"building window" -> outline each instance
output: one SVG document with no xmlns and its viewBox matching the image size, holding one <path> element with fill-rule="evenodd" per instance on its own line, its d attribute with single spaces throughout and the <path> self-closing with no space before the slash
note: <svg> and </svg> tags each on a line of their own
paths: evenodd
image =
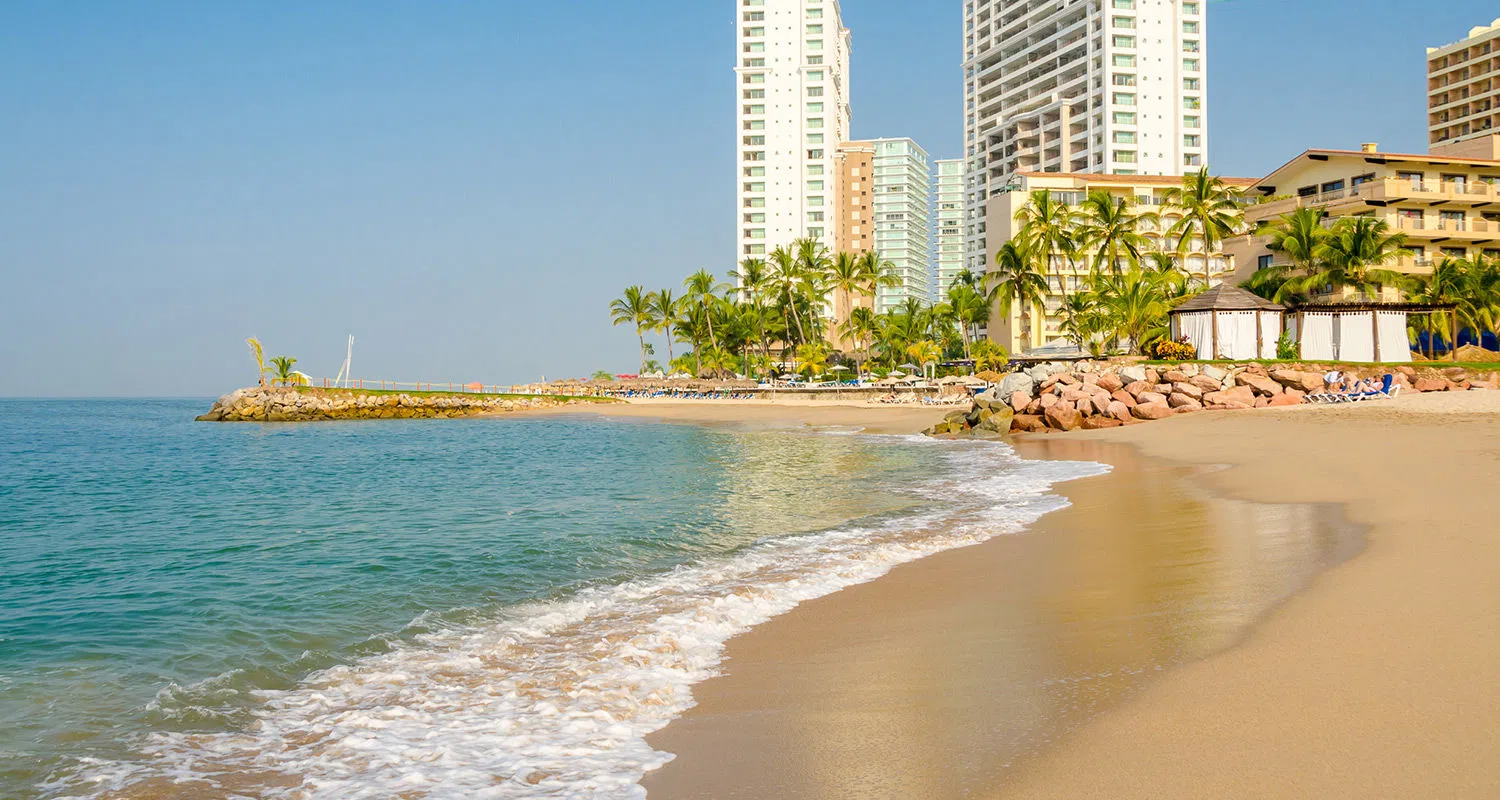
<svg viewBox="0 0 1500 800">
<path fill-rule="evenodd" d="M 823 120 L 820 118 L 811 118 L 806 120 L 806 124 L 808 128 L 816 129 L 823 127 Z"/>
<path fill-rule="evenodd" d="M 821 223 L 825 221 L 825 213 L 820 211 L 816 212 L 808 212 L 807 217 L 809 222 Z"/>
<path fill-rule="evenodd" d="M 824 174 L 824 167 L 820 163 L 806 166 L 806 174 L 812 176 L 820 176 Z"/>
<path fill-rule="evenodd" d="M 808 113 L 823 113 L 824 109 L 824 104 L 821 102 L 811 102 L 806 104 L 806 109 Z"/>
<path fill-rule="evenodd" d="M 1182 7 L 1184 15 L 1195 15 L 1199 14 L 1200 8 L 1198 2 L 1184 2 Z"/>
<path fill-rule="evenodd" d="M 1136 114 L 1133 112 L 1113 112 L 1112 119 L 1115 124 L 1124 125 L 1136 125 Z"/>
<path fill-rule="evenodd" d="M 823 65 L 823 58 L 820 54 L 815 56 L 809 56 L 807 60 L 808 65 Z"/>
<path fill-rule="evenodd" d="M 806 17 L 809 19 L 819 19 L 823 17 L 823 8 L 809 8 L 806 12 Z"/>
<path fill-rule="evenodd" d="M 824 94 L 824 87 L 820 86 L 809 86 L 806 91 L 808 97 L 822 97 Z"/>
<path fill-rule="evenodd" d="M 746 120 L 744 124 L 745 130 L 765 130 L 765 120 Z"/>
<path fill-rule="evenodd" d="M 1117 10 L 1133 10 L 1135 7 L 1135 0 L 1113 0 L 1113 8 Z"/>
<path fill-rule="evenodd" d="M 1132 131 L 1115 131 L 1112 135 L 1113 142 L 1117 144 L 1136 144 L 1136 133 Z"/>
<path fill-rule="evenodd" d="M 806 49 L 810 51 L 821 51 L 823 48 L 823 40 L 808 40 L 806 43 Z"/>
<path fill-rule="evenodd" d="M 1201 86 L 1201 81 L 1197 78 L 1184 78 L 1183 83 L 1183 87 L 1185 91 L 1199 91 Z"/>
<path fill-rule="evenodd" d="M 824 78 L 824 72 L 820 70 L 816 70 L 812 71 L 808 71 L 806 74 L 809 81 L 822 81 Z"/>
<path fill-rule="evenodd" d="M 809 149 L 807 152 L 807 159 L 812 160 L 821 160 L 824 156 L 824 149 Z"/>
<path fill-rule="evenodd" d="M 1322 193 L 1327 193 L 1341 191 L 1345 188 L 1345 183 L 1341 180 L 1323 183 L 1320 188 Z"/>
<path fill-rule="evenodd" d="M 1200 129 L 1201 119 L 1197 116 L 1184 116 L 1184 127 L 1188 129 Z"/>
<path fill-rule="evenodd" d="M 744 191 L 748 193 L 763 193 L 765 190 L 765 182 L 754 182 L 752 183 L 745 183 L 743 186 Z"/>
<path fill-rule="evenodd" d="M 1197 167 L 1202 166 L 1202 157 L 1198 154 L 1188 154 L 1184 156 L 1184 166 Z"/>
<path fill-rule="evenodd" d="M 810 24 L 806 26 L 806 35 L 823 35 L 823 26 L 820 24 Z"/>
<path fill-rule="evenodd" d="M 1115 74 L 1112 80 L 1114 86 L 1136 86 L 1136 76 L 1132 74 Z"/>
<path fill-rule="evenodd" d="M 808 207 L 820 207 L 824 205 L 824 198 L 821 196 L 810 196 L 806 198 Z"/>
<path fill-rule="evenodd" d="M 1183 59 L 1183 69 L 1187 72 L 1199 72 L 1199 60 L 1194 58 Z"/>
<path fill-rule="evenodd" d="M 1135 25 L 1134 19 L 1130 17 L 1120 16 L 1114 16 L 1112 19 L 1112 27 L 1123 29 L 1134 29 Z"/>
<path fill-rule="evenodd" d="M 1376 176 L 1372 173 L 1368 173 L 1366 174 L 1354 177 L 1351 181 L 1351 186 L 1357 188 L 1360 186 L 1373 181 Z"/>
<path fill-rule="evenodd" d="M 818 134 L 808 134 L 806 138 L 806 144 L 824 144 L 824 135 L 820 133 Z"/>
<path fill-rule="evenodd" d="M 1113 160 L 1118 163 L 1136 163 L 1137 155 L 1136 151 L 1122 150 L 1116 150 L 1113 154 Z"/>
<path fill-rule="evenodd" d="M 1266 269 L 1272 266 L 1274 259 L 1274 255 L 1260 255 L 1257 260 L 1257 269 Z"/>
<path fill-rule="evenodd" d="M 1113 94 L 1112 102 L 1116 105 L 1131 106 L 1135 105 L 1136 97 L 1134 93 L 1127 93 L 1117 92 Z"/>
<path fill-rule="evenodd" d="M 750 27 L 745 29 L 745 35 L 748 37 L 760 37 L 764 36 L 764 27 Z"/>
<path fill-rule="evenodd" d="M 1117 54 L 1112 57 L 1112 62 L 1115 67 L 1130 68 L 1136 67 L 1136 56 L 1127 54 Z"/>
<path fill-rule="evenodd" d="M 1197 35 L 1200 31 L 1200 24 L 1196 21 L 1186 21 L 1182 22 L 1183 34 L 1192 34 Z"/>
<path fill-rule="evenodd" d="M 807 190 L 820 192 L 824 190 L 824 181 L 820 180 L 807 181 Z"/>
<path fill-rule="evenodd" d="M 820 227 L 811 227 L 807 229 L 807 235 L 812 238 L 821 238 L 824 234 L 824 229 Z"/>
<path fill-rule="evenodd" d="M 1116 35 L 1112 37 L 1112 44 L 1115 48 L 1130 49 L 1135 49 L 1135 37 L 1129 36 Z"/>
<path fill-rule="evenodd" d="M 765 177 L 765 167 L 745 167 L 743 170 L 743 174 L 747 177 Z"/>
<path fill-rule="evenodd" d="M 1183 45 L 1183 52 L 1196 53 L 1200 52 L 1200 43 L 1196 40 L 1184 40 Z"/>
<path fill-rule="evenodd" d="M 1201 147 L 1201 135 L 1190 134 L 1183 137 L 1183 146 L 1187 148 L 1196 148 Z"/>
<path fill-rule="evenodd" d="M 1183 98 L 1183 105 L 1185 109 L 1192 110 L 1201 108 L 1201 98 L 1189 96 Z"/>
</svg>

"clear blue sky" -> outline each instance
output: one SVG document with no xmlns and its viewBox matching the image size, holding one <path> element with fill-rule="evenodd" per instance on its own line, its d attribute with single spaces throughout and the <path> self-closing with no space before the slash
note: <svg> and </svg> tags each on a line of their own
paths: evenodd
<svg viewBox="0 0 1500 800">
<path fill-rule="evenodd" d="M 368 378 L 509 382 L 634 368 L 634 336 L 607 323 L 606 305 L 626 284 L 673 285 L 700 266 L 724 274 L 733 266 L 734 4 L 729 0 L 659 0 L 653 3 L 357 0 L 206 2 L 199 0 L 5 0 L 0 3 L 0 395 L 213 395 L 254 380 L 243 338 L 253 335 L 319 377 L 337 371 L 347 333 L 356 335 L 355 373 Z M 1493 0 L 1232 0 L 1210 6 L 1211 165 L 1219 174 L 1260 176 L 1308 146 L 1346 146 L 1377 140 L 1387 149 L 1423 150 L 1423 53 L 1500 14 Z M 957 156 L 960 148 L 960 0 L 843 0 L 854 43 L 852 83 L 856 137 L 913 136 L 939 158 Z"/>
</svg>

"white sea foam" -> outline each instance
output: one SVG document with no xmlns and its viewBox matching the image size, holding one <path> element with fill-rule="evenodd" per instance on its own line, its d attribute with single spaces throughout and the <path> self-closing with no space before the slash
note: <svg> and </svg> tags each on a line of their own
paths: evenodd
<svg viewBox="0 0 1500 800">
<path fill-rule="evenodd" d="M 801 603 L 880 576 L 899 564 L 1018 530 L 1066 502 L 1048 491 L 1057 482 L 1102 473 L 1103 465 L 1060 462 L 1022 462 L 1004 445 L 954 447 L 917 439 L 913 445 L 949 447 L 953 470 L 917 488 L 932 499 L 931 509 L 882 524 L 770 539 L 727 558 L 710 560 L 615 586 L 589 589 L 563 600 L 515 608 L 489 625 L 435 631 L 383 654 L 313 674 L 293 690 L 266 693 L 247 730 L 229 734 L 156 734 L 141 760 L 98 763 L 49 788 L 61 796 L 99 797 L 151 778 L 208 781 L 221 788 L 207 795 L 199 782 L 189 796 L 284 798 L 640 798 L 640 778 L 672 757 L 649 748 L 644 738 L 692 706 L 691 687 L 717 672 L 726 640 Z"/>
</svg>

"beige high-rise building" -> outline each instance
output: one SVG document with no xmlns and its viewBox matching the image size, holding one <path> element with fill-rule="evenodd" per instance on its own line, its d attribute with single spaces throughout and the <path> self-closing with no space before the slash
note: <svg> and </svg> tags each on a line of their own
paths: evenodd
<svg viewBox="0 0 1500 800">
<path fill-rule="evenodd" d="M 863 255 L 874 248 L 873 164 L 876 146 L 871 142 L 847 142 L 840 144 L 835 153 L 836 176 L 836 251 Z"/>
<path fill-rule="evenodd" d="M 1472 28 L 1467 39 L 1440 47 L 1427 49 L 1428 75 L 1428 103 L 1430 146 L 1481 137 L 1500 130 L 1500 72 L 1500 18 L 1490 25 Z"/>
</svg>

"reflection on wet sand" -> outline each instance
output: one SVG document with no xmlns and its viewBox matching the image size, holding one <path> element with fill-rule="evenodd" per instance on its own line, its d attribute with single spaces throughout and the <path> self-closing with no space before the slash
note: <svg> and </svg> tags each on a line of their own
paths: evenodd
<svg viewBox="0 0 1500 800">
<path fill-rule="evenodd" d="M 1209 497 L 1184 470 L 1143 462 L 1128 449 L 1089 441 L 1052 440 L 1036 443 L 1028 456 L 1107 461 L 1114 473 L 1061 487 L 1075 506 L 1044 519 L 1032 532 L 937 555 L 900 568 L 889 577 L 812 602 L 730 643 L 727 675 L 696 687 L 700 706 L 651 739 L 653 746 L 681 756 L 644 782 L 653 798 L 955 797 L 1003 786 L 1008 769 L 1083 721 L 1130 696 L 1160 671 L 1230 647 L 1275 605 L 1360 548 L 1360 537 L 1331 507 L 1260 505 Z"/>
</svg>

